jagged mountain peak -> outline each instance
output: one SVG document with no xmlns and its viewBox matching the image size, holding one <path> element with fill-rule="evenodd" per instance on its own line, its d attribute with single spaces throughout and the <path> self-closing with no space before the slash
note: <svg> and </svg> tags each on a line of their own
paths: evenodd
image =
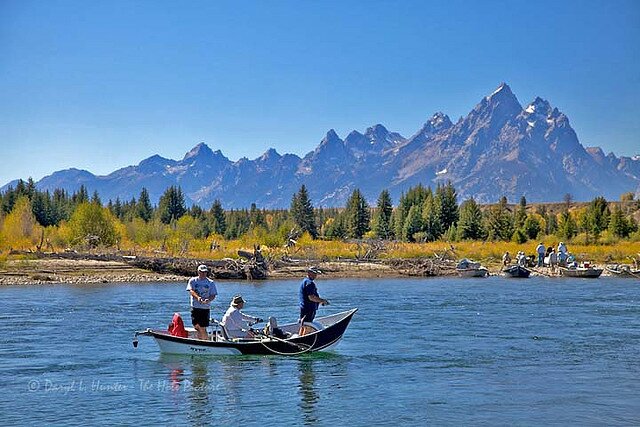
<svg viewBox="0 0 640 427">
<path fill-rule="evenodd" d="M 184 155 L 183 161 L 196 157 L 210 157 L 214 155 L 214 153 L 208 146 L 208 145 L 203 142 L 201 142 L 194 147 L 188 152 Z"/>
<path fill-rule="evenodd" d="M 438 131 L 449 128 L 453 125 L 449 117 L 445 114 L 441 112 L 436 112 L 428 121 L 425 125 L 430 126 L 433 130 Z"/>
<path fill-rule="evenodd" d="M 325 148 L 326 147 L 331 147 L 340 145 L 341 147 L 344 143 L 343 140 L 337 134 L 334 129 L 330 129 L 325 136 L 321 141 L 317 149 L 316 150 Z"/>
<path fill-rule="evenodd" d="M 383 125 L 381 124 L 377 124 L 375 125 L 370 127 L 365 130 L 365 136 L 369 137 L 371 136 L 386 137 L 389 133 L 388 129 Z"/>
<path fill-rule="evenodd" d="M 352 130 L 347 136 L 344 141 L 345 141 L 345 143 L 363 138 L 366 135 L 364 135 L 356 130 Z"/>
<path fill-rule="evenodd" d="M 139 166 L 144 166 L 156 164 L 161 164 L 173 162 L 172 160 L 163 157 L 157 154 L 155 154 L 143 160 L 139 163 Z"/>
<path fill-rule="evenodd" d="M 541 115 L 545 117 L 550 117 L 553 110 L 549 102 L 537 96 L 524 110 L 527 114 L 531 115 L 535 114 L 536 115 Z"/>
<path fill-rule="evenodd" d="M 269 148 L 264 154 L 257 159 L 261 161 L 263 161 L 262 162 L 281 159 L 279 158 L 283 157 L 278 153 L 276 149 L 272 148 Z"/>
<path fill-rule="evenodd" d="M 453 125 L 451 121 L 447 115 L 441 112 L 437 112 L 424 124 L 418 134 L 428 135 L 432 135 L 441 131 L 451 128 Z"/>
<path fill-rule="evenodd" d="M 380 124 L 373 125 L 374 126 L 367 128 L 364 135 L 371 145 L 375 145 L 379 144 L 386 145 L 389 140 L 390 133 L 386 127 Z"/>
<path fill-rule="evenodd" d="M 510 86 L 506 83 L 505 82 L 501 82 L 499 86 L 489 95 L 485 98 L 488 100 L 495 98 L 499 98 L 506 97 L 515 96 L 511 90 Z"/>
<path fill-rule="evenodd" d="M 515 109 L 519 112 L 522 108 L 514 93 L 512 92 L 510 87 L 505 83 L 501 83 L 496 90 L 495 90 L 489 95 L 483 98 L 480 104 L 475 108 L 489 108 L 494 109 L 498 106 L 504 106 L 511 111 Z"/>
<path fill-rule="evenodd" d="M 467 116 L 462 121 L 457 123 L 458 135 L 461 141 L 476 134 L 481 128 L 493 135 L 497 135 L 502 127 L 517 116 L 522 112 L 522 107 L 510 88 L 506 83 L 502 83 L 492 94 L 483 98 Z"/>
<path fill-rule="evenodd" d="M 640 190 L 640 156 L 616 158 L 613 154 L 605 156 L 599 148 L 584 149 L 566 116 L 544 99 L 537 97 L 523 109 L 508 85 L 502 82 L 490 95 L 483 97 L 471 112 L 453 125 L 448 116 L 441 112 L 434 113 L 413 137 L 407 139 L 377 123 L 361 133 L 353 130 L 343 141 L 333 129 L 329 130 L 316 147 L 302 158 L 292 154 L 281 155 L 272 147 L 256 160 L 241 159 L 233 163 L 218 150 L 214 152 L 204 143 L 198 144 L 185 155 L 183 160 L 172 160 L 156 155 L 106 176 L 95 176 L 86 171 L 73 170 L 59 171 L 37 182 L 38 189 L 63 188 L 70 192 L 84 184 L 90 192 L 98 191 L 103 200 L 119 198 L 125 200 L 138 195 L 142 186 L 147 187 L 155 204 L 169 185 L 182 185 L 188 204 L 210 205 L 217 197 L 228 207 L 247 207 L 252 201 L 263 207 L 287 207 L 291 196 L 301 184 L 307 185 L 313 198 L 326 206 L 344 206 L 350 192 L 357 187 L 373 202 L 382 189 L 387 188 L 395 200 L 412 185 L 433 185 L 445 178 L 454 184 L 461 199 L 472 197 L 481 202 L 494 202 L 503 194 L 514 200 L 524 194 L 530 201 L 554 201 L 571 192 L 576 200 L 586 200 L 600 194 L 616 199 L 623 192 Z"/>
<path fill-rule="evenodd" d="M 326 134 L 324 140 L 340 140 L 340 138 L 334 129 L 330 129 Z"/>
</svg>

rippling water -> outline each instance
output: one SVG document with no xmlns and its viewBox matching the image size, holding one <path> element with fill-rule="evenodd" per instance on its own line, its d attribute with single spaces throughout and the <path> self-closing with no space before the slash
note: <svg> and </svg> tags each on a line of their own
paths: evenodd
<svg viewBox="0 0 640 427">
<path fill-rule="evenodd" d="M 0 403 L 1 425 L 44 423 L 69 424 L 231 424 L 303 425 L 458 424 L 562 425 L 571 424 L 640 424 L 640 283 L 636 280 L 608 278 L 593 280 L 488 278 L 484 279 L 436 279 L 318 280 L 319 293 L 333 304 L 320 310 L 319 316 L 355 307 L 359 309 L 336 352 L 295 357 L 193 357 L 161 356 L 153 340 L 142 337 L 137 351 L 131 345 L 133 330 L 167 325 L 174 311 L 180 311 L 189 320 L 185 284 L 118 284 L 79 286 L 0 287 Z M 297 281 L 274 281 L 258 283 L 219 282 L 220 297 L 213 314 L 220 318 L 234 293 L 242 293 L 248 302 L 244 311 L 264 317 L 275 314 L 280 322 L 293 321 L 297 315 Z"/>
</svg>

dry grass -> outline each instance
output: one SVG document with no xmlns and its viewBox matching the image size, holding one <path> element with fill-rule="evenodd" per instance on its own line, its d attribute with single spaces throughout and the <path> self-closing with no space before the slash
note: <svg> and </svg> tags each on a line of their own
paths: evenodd
<svg viewBox="0 0 640 427">
<path fill-rule="evenodd" d="M 307 234 L 299 239 L 295 247 L 286 249 L 281 246 L 265 246 L 259 236 L 247 236 L 238 240 L 227 241 L 220 236 L 212 236 L 207 239 L 175 241 L 151 241 L 144 245 L 135 245 L 129 241 L 121 243 L 120 249 L 141 255 L 154 256 L 178 256 L 210 259 L 237 258 L 239 250 L 252 252 L 254 245 L 260 245 L 264 256 L 276 259 L 283 257 L 310 259 L 333 260 L 362 258 L 369 248 L 369 244 L 346 241 L 313 240 Z M 499 264 L 504 252 L 508 251 L 513 255 L 522 250 L 528 255 L 534 255 L 538 241 L 532 241 L 522 244 L 511 242 L 495 242 L 467 241 L 451 243 L 441 242 L 425 243 L 385 242 L 383 251 L 376 254 L 377 258 L 390 259 L 407 259 L 447 254 L 456 259 L 464 257 L 480 261 L 488 265 Z M 596 263 L 629 263 L 632 257 L 640 258 L 640 239 L 635 239 L 613 242 L 603 238 L 599 244 L 584 244 L 577 242 L 567 242 L 569 251 L 579 259 Z M 554 236 L 547 236 L 541 241 L 547 246 L 557 246 L 559 240 Z M 7 263 L 7 252 L 0 254 L 0 269 Z M 21 255 L 8 257 L 13 260 L 26 260 L 33 257 Z M 64 250 L 56 247 L 58 251 Z"/>
</svg>

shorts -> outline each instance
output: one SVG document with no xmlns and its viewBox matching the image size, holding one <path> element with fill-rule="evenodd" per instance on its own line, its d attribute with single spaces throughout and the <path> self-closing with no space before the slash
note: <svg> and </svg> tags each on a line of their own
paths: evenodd
<svg viewBox="0 0 640 427">
<path fill-rule="evenodd" d="M 210 324 L 210 309 L 192 308 L 191 311 L 191 317 L 193 326 L 198 325 L 202 327 L 208 327 Z"/>
<path fill-rule="evenodd" d="M 310 322 L 314 320 L 316 314 L 315 310 L 304 309 L 300 309 L 300 315 L 299 319 L 302 321 L 303 317 L 305 322 Z"/>
</svg>

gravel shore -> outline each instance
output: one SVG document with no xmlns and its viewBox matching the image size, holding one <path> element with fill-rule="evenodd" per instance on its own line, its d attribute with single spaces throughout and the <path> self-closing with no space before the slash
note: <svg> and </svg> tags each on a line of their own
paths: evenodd
<svg viewBox="0 0 640 427">
<path fill-rule="evenodd" d="M 141 282 L 186 282 L 190 277 L 178 275 L 157 273 L 135 267 L 126 263 L 114 261 L 78 260 L 62 259 L 36 259 L 34 260 L 10 260 L 3 263 L 0 267 L 0 285 L 59 284 L 133 283 Z M 323 270 L 323 277 L 330 278 L 392 278 L 414 276 L 420 276 L 415 270 L 410 271 L 388 263 L 378 262 L 346 261 L 331 261 L 315 263 Z M 295 279 L 304 277 L 308 262 L 301 262 L 297 265 L 288 265 L 269 271 L 268 279 Z M 538 275 L 549 276 L 546 269 L 534 269 L 532 275 Z M 450 276 L 455 275 L 455 270 L 440 271 L 440 276 Z M 490 275 L 500 275 L 499 267 L 490 268 Z M 605 270 L 604 277 L 609 274 Z"/>
</svg>

